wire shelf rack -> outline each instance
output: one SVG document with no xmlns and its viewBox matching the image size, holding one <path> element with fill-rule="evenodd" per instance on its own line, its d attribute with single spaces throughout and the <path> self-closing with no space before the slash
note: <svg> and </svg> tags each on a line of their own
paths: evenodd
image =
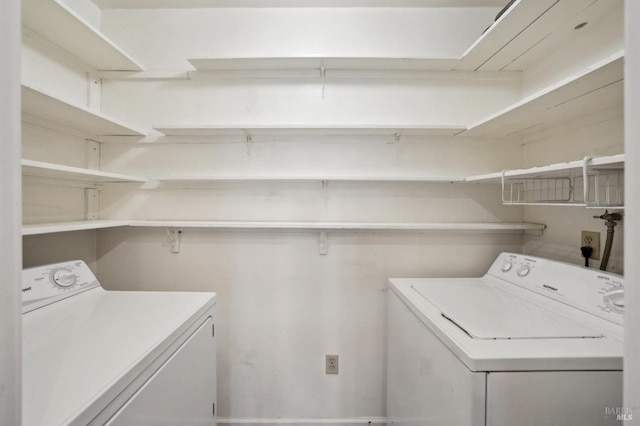
<svg viewBox="0 0 640 426">
<path fill-rule="evenodd" d="M 502 173 L 502 203 L 508 205 L 555 205 L 578 206 L 590 208 L 624 208 L 624 172 L 623 163 L 609 164 L 597 164 L 590 156 L 581 161 L 581 166 L 552 171 L 538 170 L 532 174 L 524 171 L 512 172 L 506 171 Z"/>
</svg>

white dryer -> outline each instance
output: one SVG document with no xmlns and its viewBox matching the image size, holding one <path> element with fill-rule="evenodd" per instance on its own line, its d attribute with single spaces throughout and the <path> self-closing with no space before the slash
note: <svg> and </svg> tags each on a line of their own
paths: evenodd
<svg viewBox="0 0 640 426">
<path fill-rule="evenodd" d="M 86 264 L 79 260 L 23 270 L 23 300 L 23 426 L 70 425 L 214 425 L 216 394 L 216 349 L 214 333 L 216 293 L 176 292 L 133 292 L 104 290 Z"/>
<path fill-rule="evenodd" d="M 428 426 L 524 426 L 529 425 L 596 426 L 619 424 L 626 418 L 622 405 L 623 327 L 623 278 L 616 275 L 550 260 L 504 252 L 498 257 L 484 277 L 455 279 L 391 279 L 388 303 L 387 415 L 390 424 Z"/>
</svg>

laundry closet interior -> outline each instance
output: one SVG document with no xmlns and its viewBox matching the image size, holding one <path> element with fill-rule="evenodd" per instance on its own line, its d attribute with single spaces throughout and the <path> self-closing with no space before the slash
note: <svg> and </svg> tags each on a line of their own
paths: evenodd
<svg viewBox="0 0 640 426">
<path fill-rule="evenodd" d="M 295 419 L 328 419 L 337 424 L 355 424 L 358 418 L 384 425 L 387 390 L 387 300 L 389 278 L 476 277 L 484 275 L 500 252 L 518 253 L 583 265 L 581 231 L 599 232 L 601 249 L 589 266 L 599 268 L 607 231 L 604 220 L 593 218 L 609 211 L 624 213 L 624 5 L 622 0 L 517 0 L 495 21 L 508 0 L 164 0 L 22 0 L 22 85 L 23 267 L 83 259 L 107 290 L 216 292 L 217 412 L 219 424 L 295 423 Z M 624 219 L 617 223 L 607 271 L 623 275 Z M 325 374 L 325 355 L 339 354 L 339 374 Z"/>
</svg>

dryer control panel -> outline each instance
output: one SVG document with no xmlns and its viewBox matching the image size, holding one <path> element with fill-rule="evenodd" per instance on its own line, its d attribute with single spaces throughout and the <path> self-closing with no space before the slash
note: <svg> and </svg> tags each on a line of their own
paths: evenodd
<svg viewBox="0 0 640 426">
<path fill-rule="evenodd" d="M 527 289 L 618 324 L 623 325 L 624 297 L 624 278 L 618 275 L 567 263 L 536 257 L 510 253 L 502 253 L 494 262 L 487 274 L 523 288 Z"/>
<path fill-rule="evenodd" d="M 24 313 L 78 294 L 87 290 L 100 286 L 94 274 L 83 260 L 66 262 L 36 267 L 23 270 L 22 279 L 22 312 Z"/>
</svg>

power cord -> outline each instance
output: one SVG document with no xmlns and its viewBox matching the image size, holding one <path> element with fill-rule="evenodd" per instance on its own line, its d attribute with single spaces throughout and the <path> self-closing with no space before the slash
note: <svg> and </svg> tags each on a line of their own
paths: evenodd
<svg viewBox="0 0 640 426">
<path fill-rule="evenodd" d="M 589 246 L 585 246 L 581 247 L 582 256 L 585 258 L 585 267 L 589 267 L 589 259 L 593 251 L 593 248 Z"/>
</svg>

